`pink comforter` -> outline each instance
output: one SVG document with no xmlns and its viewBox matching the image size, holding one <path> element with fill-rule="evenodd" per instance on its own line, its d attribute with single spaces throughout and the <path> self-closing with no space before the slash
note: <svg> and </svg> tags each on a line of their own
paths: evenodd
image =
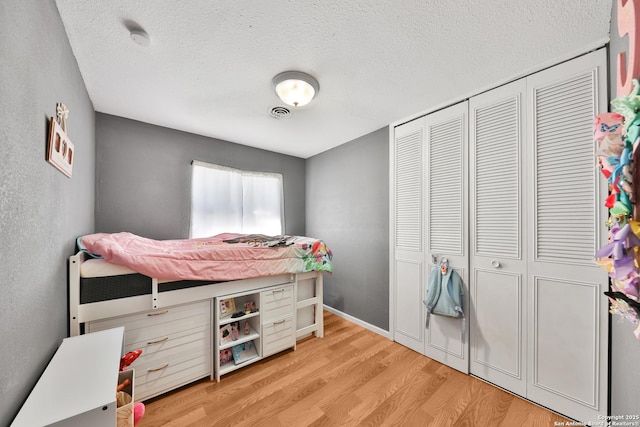
<svg viewBox="0 0 640 427">
<path fill-rule="evenodd" d="M 226 233 L 207 238 L 158 241 L 138 236 L 131 233 L 122 232 L 111 234 L 101 233 L 83 236 L 81 242 L 88 252 L 99 255 L 112 264 L 122 265 L 150 277 L 169 280 L 200 280 L 223 281 L 317 270 L 332 272 L 332 253 L 321 240 L 300 236 L 278 236 L 280 241 L 285 240 L 285 245 L 271 247 L 251 242 L 245 243 L 225 243 L 224 241 L 244 236 L 240 234 Z"/>
</svg>

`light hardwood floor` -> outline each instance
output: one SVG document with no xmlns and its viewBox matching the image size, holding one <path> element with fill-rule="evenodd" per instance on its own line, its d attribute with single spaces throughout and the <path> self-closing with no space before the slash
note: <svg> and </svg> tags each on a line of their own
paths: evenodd
<svg viewBox="0 0 640 427">
<path fill-rule="evenodd" d="M 206 379 L 146 402 L 146 414 L 136 427 L 237 426 L 273 427 L 278 426 L 467 426 L 554 426 L 554 422 L 568 422 L 564 418 L 486 383 L 445 366 L 353 323 L 325 311 L 325 337 L 321 339 L 312 337 L 298 343 L 297 350 L 281 353 L 224 376 L 219 384 Z"/>
</svg>

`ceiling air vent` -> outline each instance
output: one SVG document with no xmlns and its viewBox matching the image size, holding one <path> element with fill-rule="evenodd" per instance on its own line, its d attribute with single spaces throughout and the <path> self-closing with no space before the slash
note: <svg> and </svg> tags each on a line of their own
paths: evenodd
<svg viewBox="0 0 640 427">
<path fill-rule="evenodd" d="M 270 107 L 270 114 L 273 118 L 280 119 L 284 119 L 288 118 L 291 114 L 291 112 L 288 108 L 281 106 Z"/>
</svg>

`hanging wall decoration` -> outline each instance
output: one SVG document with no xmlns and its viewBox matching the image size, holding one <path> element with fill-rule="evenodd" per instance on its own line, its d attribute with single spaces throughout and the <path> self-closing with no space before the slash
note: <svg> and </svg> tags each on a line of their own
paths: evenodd
<svg viewBox="0 0 640 427">
<path fill-rule="evenodd" d="M 634 206 L 637 202 L 634 197 L 633 166 L 633 155 L 640 143 L 640 81 L 633 80 L 633 90 L 629 95 L 616 98 L 611 103 L 614 111 L 596 116 L 594 122 L 594 137 L 599 168 L 603 176 L 608 180 L 609 194 L 604 205 L 609 209 L 609 218 L 607 224 L 609 230 L 608 243 L 596 252 L 596 262 L 608 271 L 611 281 L 611 290 L 605 293 L 609 298 L 611 305 L 610 312 L 621 316 L 631 322 L 635 327 L 634 333 L 640 341 L 640 255 L 638 251 L 640 247 L 640 222 L 634 212 Z"/>
<path fill-rule="evenodd" d="M 72 176 L 73 161 L 74 155 L 74 146 L 66 133 L 66 122 L 69 112 L 66 106 L 62 103 L 58 103 L 56 107 L 56 117 L 50 117 L 49 134 L 46 155 L 46 160 L 68 177 Z"/>
<path fill-rule="evenodd" d="M 612 112 L 596 116 L 594 123 L 594 137 L 599 168 L 609 184 L 609 196 L 604 204 L 609 210 L 609 218 L 607 222 L 609 233 L 608 244 L 596 252 L 596 262 L 608 271 L 612 288 L 606 294 L 610 302 L 610 312 L 618 315 L 627 320 L 635 327 L 634 334 L 640 341 L 640 238 L 640 212 L 638 204 L 640 200 L 640 152 L 637 148 L 640 143 L 640 82 L 636 79 L 640 78 L 640 28 L 638 24 L 640 11 L 640 0 L 616 0 L 615 5 L 617 18 L 612 24 L 612 28 L 617 28 L 618 35 L 626 40 L 626 47 L 616 56 L 616 98 L 611 101 Z"/>
</svg>

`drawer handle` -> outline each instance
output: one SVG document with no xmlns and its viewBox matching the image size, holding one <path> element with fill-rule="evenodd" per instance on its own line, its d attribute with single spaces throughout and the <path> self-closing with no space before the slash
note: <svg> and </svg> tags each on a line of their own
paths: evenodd
<svg viewBox="0 0 640 427">
<path fill-rule="evenodd" d="M 273 322 L 274 327 L 276 325 L 284 324 L 285 322 L 285 320 L 281 320 L 279 321 Z"/>
<path fill-rule="evenodd" d="M 157 344 L 168 340 L 170 338 L 167 336 L 158 340 L 152 341 L 150 341 L 147 343 L 148 345 Z"/>
<path fill-rule="evenodd" d="M 147 316 L 157 316 L 161 315 L 166 314 L 170 311 L 169 310 L 165 310 L 165 311 L 153 313 L 148 313 Z"/>
<path fill-rule="evenodd" d="M 272 294 L 281 293 L 279 292 L 283 292 L 286 290 L 283 288 L 281 289 L 274 290 L 273 289 Z"/>
<path fill-rule="evenodd" d="M 169 365 L 169 363 L 166 363 L 166 364 L 160 367 L 156 368 L 152 368 L 148 369 L 148 372 L 154 372 L 162 370 L 168 367 Z"/>
</svg>

